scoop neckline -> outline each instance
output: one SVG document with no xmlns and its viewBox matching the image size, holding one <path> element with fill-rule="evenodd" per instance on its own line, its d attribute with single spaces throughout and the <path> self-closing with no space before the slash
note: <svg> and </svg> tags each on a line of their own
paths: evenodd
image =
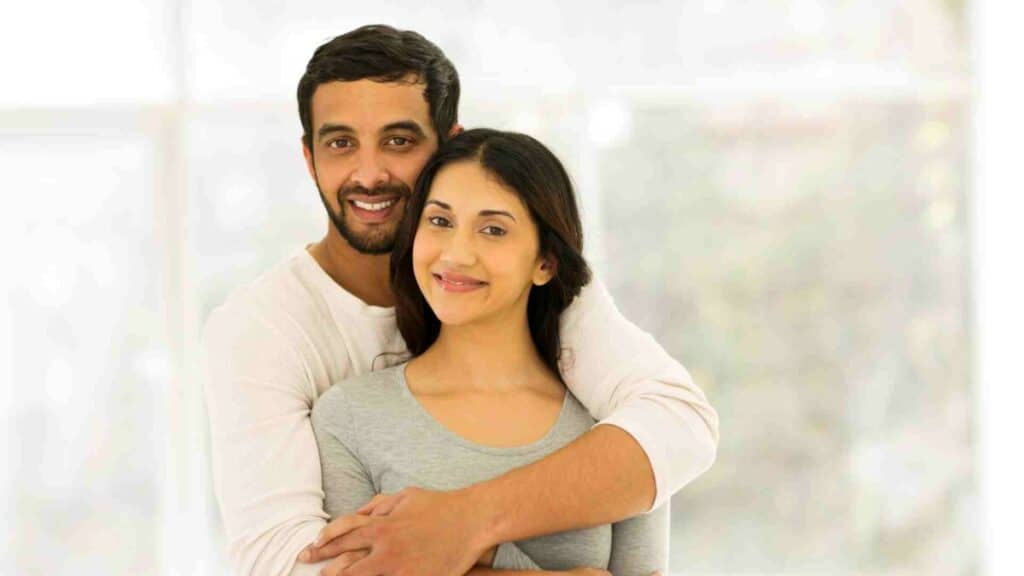
<svg viewBox="0 0 1024 576">
<path fill-rule="evenodd" d="M 456 444 L 468 449 L 488 454 L 510 456 L 533 453 L 548 447 L 553 443 L 565 425 L 567 413 L 570 406 L 570 392 L 566 389 L 558 416 L 543 437 L 531 443 L 522 445 L 504 447 L 492 446 L 475 442 L 464 437 L 451 430 L 435 418 L 421 403 L 409 387 L 404 371 L 410 362 L 405 362 L 390 369 L 403 397 L 412 404 L 417 415 L 439 434 Z"/>
</svg>

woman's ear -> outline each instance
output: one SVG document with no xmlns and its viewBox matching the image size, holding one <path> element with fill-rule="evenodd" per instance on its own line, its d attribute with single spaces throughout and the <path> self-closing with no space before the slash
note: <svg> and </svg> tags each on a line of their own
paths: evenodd
<svg viewBox="0 0 1024 576">
<path fill-rule="evenodd" d="M 546 284 L 556 275 L 557 269 L 557 262 L 553 256 L 550 255 L 540 258 L 534 273 L 532 281 L 534 285 L 541 286 Z"/>
</svg>

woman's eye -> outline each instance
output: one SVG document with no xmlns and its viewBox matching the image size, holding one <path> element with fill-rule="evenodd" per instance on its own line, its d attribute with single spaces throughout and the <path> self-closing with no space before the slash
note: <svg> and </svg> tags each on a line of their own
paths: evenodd
<svg viewBox="0 0 1024 576">
<path fill-rule="evenodd" d="M 427 218 L 427 221 L 431 224 L 435 226 L 444 227 L 449 227 L 450 223 L 446 218 L 439 216 L 432 216 Z"/>
<path fill-rule="evenodd" d="M 483 228 L 482 231 L 486 234 L 494 236 L 503 236 L 506 234 L 506 230 L 497 226 L 491 225 Z"/>
</svg>

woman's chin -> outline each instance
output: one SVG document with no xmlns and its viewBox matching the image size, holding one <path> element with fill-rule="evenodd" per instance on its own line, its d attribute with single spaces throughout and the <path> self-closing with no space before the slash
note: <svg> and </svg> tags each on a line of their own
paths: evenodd
<svg viewBox="0 0 1024 576">
<path fill-rule="evenodd" d="M 467 311 L 456 311 L 447 310 L 439 312 L 435 310 L 435 314 L 443 326 L 457 327 L 467 325 L 472 323 L 478 318 L 478 314 L 470 313 Z"/>
</svg>

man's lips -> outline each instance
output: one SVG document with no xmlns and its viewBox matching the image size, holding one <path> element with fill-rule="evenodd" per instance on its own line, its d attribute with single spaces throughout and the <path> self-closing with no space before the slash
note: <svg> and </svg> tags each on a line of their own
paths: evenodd
<svg viewBox="0 0 1024 576">
<path fill-rule="evenodd" d="M 379 222 L 386 221 L 394 211 L 394 207 L 402 200 L 402 196 L 375 196 L 351 195 L 345 199 L 354 214 L 362 220 L 368 222 Z"/>
<path fill-rule="evenodd" d="M 467 292 L 479 289 L 488 285 L 488 283 L 465 275 L 445 271 L 440 273 L 432 272 L 432 276 L 440 287 L 444 290 L 450 292 Z"/>
</svg>

